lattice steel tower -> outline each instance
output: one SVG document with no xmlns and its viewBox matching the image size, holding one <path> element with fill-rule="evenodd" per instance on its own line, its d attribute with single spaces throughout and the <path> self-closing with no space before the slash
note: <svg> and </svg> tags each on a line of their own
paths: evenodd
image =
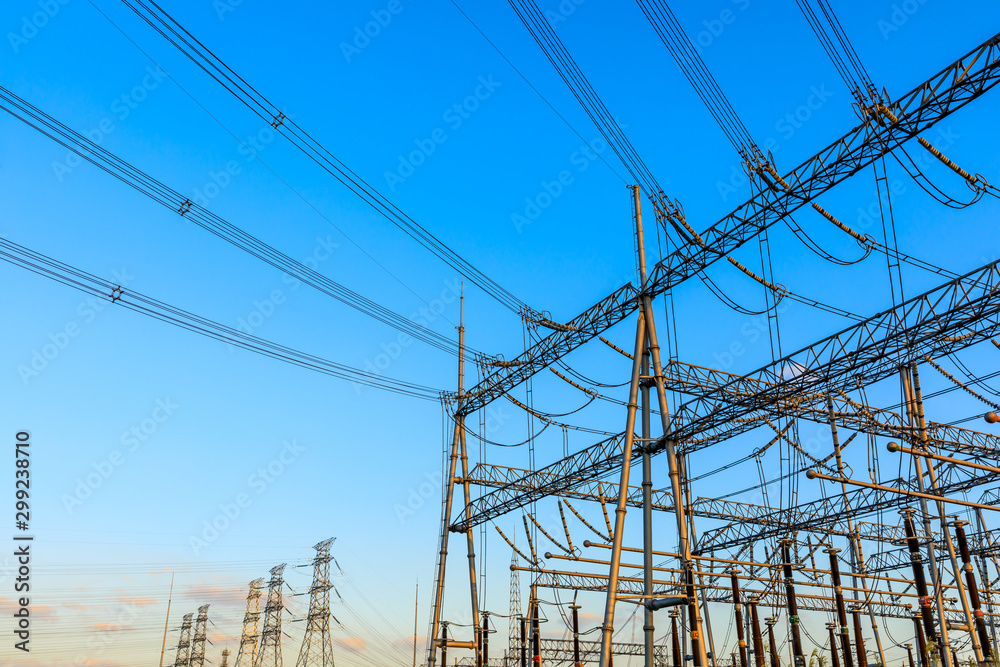
<svg viewBox="0 0 1000 667">
<path fill-rule="evenodd" d="M 191 633 L 193 613 L 189 613 L 183 616 L 179 640 L 175 660 L 174 667 L 188 667 L 190 656 Z"/>
<path fill-rule="evenodd" d="M 282 667 L 281 640 L 281 626 L 283 606 L 282 591 L 284 583 L 283 578 L 283 571 L 286 565 L 283 563 L 270 570 L 271 578 L 269 582 L 267 600 L 264 612 L 264 624 L 254 662 L 252 667 Z"/>
<path fill-rule="evenodd" d="M 519 632 L 519 618 L 521 614 L 520 572 L 514 568 L 517 564 L 517 553 L 512 551 L 511 566 L 509 622 L 509 641 L 508 656 L 509 660 L 514 660 L 520 647 Z"/>
<path fill-rule="evenodd" d="M 231 653 L 229 649 L 224 649 L 222 652 L 222 657 L 220 667 L 228 667 L 228 658 Z"/>
<path fill-rule="evenodd" d="M 330 547 L 335 538 L 331 538 L 315 545 L 316 555 L 313 562 L 314 568 L 313 582 L 310 591 L 310 604 L 307 619 L 307 625 L 295 667 L 333 667 L 334 661 L 329 625 L 330 613 L 329 592 L 332 587 L 329 575 L 329 569 L 331 560 Z"/>
<path fill-rule="evenodd" d="M 191 651 L 189 667 L 204 667 L 205 659 L 205 649 L 207 634 L 208 604 L 198 607 L 198 613 L 195 624 L 194 635 L 191 645 Z"/>
<path fill-rule="evenodd" d="M 258 625 L 260 617 L 260 608 L 261 588 L 263 584 L 263 579 L 259 578 L 250 582 L 246 610 L 244 618 L 242 636 L 235 663 L 235 667 L 252 667 L 255 662 L 258 643 Z"/>
</svg>

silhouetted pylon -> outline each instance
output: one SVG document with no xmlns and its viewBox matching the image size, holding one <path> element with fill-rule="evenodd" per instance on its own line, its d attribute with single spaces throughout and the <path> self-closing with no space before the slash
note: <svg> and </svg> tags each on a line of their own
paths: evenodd
<svg viewBox="0 0 1000 667">
<path fill-rule="evenodd" d="M 315 545 L 316 553 L 313 563 L 314 569 L 313 580 L 310 590 L 310 605 L 306 621 L 307 625 L 295 667 L 333 667 L 334 661 L 329 625 L 330 617 L 330 609 L 329 592 L 332 587 L 329 574 L 331 557 L 330 548 L 335 538 L 331 538 Z"/>
<path fill-rule="evenodd" d="M 263 584 L 263 579 L 259 578 L 250 582 L 240 644 L 235 663 L 235 667 L 251 667 L 255 664 L 258 642 L 258 627 L 260 616 L 260 608 L 261 588 Z"/>
<path fill-rule="evenodd" d="M 190 613 L 183 616 L 179 640 L 175 660 L 174 667 L 188 667 L 189 663 L 190 655 L 192 620 L 194 614 Z"/>
<path fill-rule="evenodd" d="M 189 667 L 204 667 L 205 659 L 205 651 L 207 635 L 208 604 L 198 607 L 198 613 L 195 623 L 194 636 L 191 645 L 191 651 Z"/>
<path fill-rule="evenodd" d="M 282 591 L 284 583 L 283 578 L 283 571 L 286 565 L 283 563 L 270 570 L 271 578 L 269 582 L 267 600 L 264 612 L 264 623 L 253 667 L 282 667 L 281 640 L 281 626 L 283 606 Z"/>
<path fill-rule="evenodd" d="M 220 667 L 228 667 L 228 658 L 231 653 L 229 649 L 224 649 L 222 652 L 222 657 Z"/>
</svg>

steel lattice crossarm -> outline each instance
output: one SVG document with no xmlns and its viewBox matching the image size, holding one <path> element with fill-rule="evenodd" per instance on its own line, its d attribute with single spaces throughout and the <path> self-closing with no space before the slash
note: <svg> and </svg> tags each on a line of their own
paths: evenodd
<svg viewBox="0 0 1000 667">
<path fill-rule="evenodd" d="M 564 640 L 540 638 L 540 650 L 543 660 L 562 661 L 572 661 L 574 654 L 574 644 L 572 640 Z M 617 642 L 612 644 L 612 655 L 643 656 L 645 652 L 645 644 Z M 580 657 L 585 660 L 596 661 L 600 653 L 601 645 L 600 641 L 579 641 Z M 668 646 L 654 646 L 654 656 L 657 660 L 665 662 L 668 658 Z"/>
<path fill-rule="evenodd" d="M 755 523 L 736 523 L 705 532 L 699 541 L 698 552 L 703 554 L 723 550 L 730 550 L 771 538 L 783 537 L 789 533 L 788 525 L 793 524 L 796 531 L 820 531 L 835 524 L 839 517 L 850 513 L 856 518 L 877 512 L 901 508 L 914 502 L 914 498 L 889 490 L 860 488 L 841 494 L 801 504 L 789 509 L 776 509 Z M 947 503 L 947 496 L 987 483 L 1000 481 L 1000 475 L 987 473 L 940 486 L 937 491 Z M 790 512 L 797 516 L 811 516 L 815 518 L 794 524 L 787 518 Z M 900 488 L 913 487 L 907 490 L 915 490 L 915 480 L 895 480 L 900 482 Z"/>
<path fill-rule="evenodd" d="M 970 102 L 1000 81 L 1000 35 L 996 35 L 889 105 L 898 122 L 883 126 L 859 125 L 783 177 L 791 189 L 778 193 L 767 190 L 749 200 L 701 234 L 704 244 L 690 243 L 665 258 L 652 269 L 646 291 L 652 298 L 694 276 L 806 203 Z M 637 310 L 639 290 L 627 284 L 552 333 L 509 363 L 497 369 L 465 394 L 459 413 L 467 415 L 480 409 Z"/>
<path fill-rule="evenodd" d="M 553 571 L 540 571 L 520 567 L 516 569 L 537 573 L 532 583 L 539 589 L 606 591 L 608 575 L 589 574 Z M 876 616 L 911 619 L 912 605 L 887 602 L 865 602 L 848 597 L 845 601 L 849 604 L 870 605 Z M 836 610 L 834 598 L 816 595 L 800 594 L 797 598 L 799 609 L 832 613 Z M 776 609 L 784 609 L 786 604 L 784 594 L 772 591 L 768 592 L 747 589 L 744 593 L 759 595 L 759 604 Z M 620 577 L 618 589 L 621 596 L 628 597 L 639 597 L 643 595 L 643 583 L 641 578 L 627 577 Z M 727 587 L 707 587 L 716 591 L 705 596 L 707 602 L 731 603 L 731 596 Z M 663 582 L 658 582 L 653 595 L 682 595 L 680 585 L 675 583 L 666 587 Z"/>
<path fill-rule="evenodd" d="M 599 479 L 619 466 L 624 438 L 622 432 L 535 472 L 497 466 L 478 466 L 470 474 L 470 483 L 498 489 L 473 501 L 452 526 L 452 531 L 460 531 L 496 518 L 548 495 L 594 500 L 602 496 L 612 503 L 617 502 L 617 493 L 605 494 Z M 836 420 L 841 426 L 889 437 L 905 438 L 912 433 L 897 413 L 861 405 L 839 394 L 811 393 L 779 398 L 773 409 L 795 409 L 798 415 L 818 421 L 827 421 L 827 398 L 833 401 Z M 776 384 L 752 378 L 740 383 L 742 376 L 682 362 L 673 362 L 665 370 L 668 387 L 692 394 L 696 386 L 700 393 L 724 392 L 734 400 L 746 398 L 774 388 Z M 929 440 L 932 445 L 968 455 L 975 459 L 996 458 L 1000 449 L 1000 438 L 958 427 L 931 422 L 928 428 Z M 673 508 L 665 492 L 654 492 L 654 509 Z M 761 420 L 744 417 L 734 423 L 746 426 L 759 424 Z M 629 492 L 629 504 L 640 507 L 638 492 Z"/>
</svg>

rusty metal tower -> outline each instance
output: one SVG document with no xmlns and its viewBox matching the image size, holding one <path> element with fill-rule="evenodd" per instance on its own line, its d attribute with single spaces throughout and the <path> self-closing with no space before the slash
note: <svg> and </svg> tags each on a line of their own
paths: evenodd
<svg viewBox="0 0 1000 667">
<path fill-rule="evenodd" d="M 284 584 L 283 577 L 283 571 L 286 565 L 283 563 L 270 570 L 271 578 L 269 582 L 267 600 L 264 612 L 264 625 L 261 633 L 257 651 L 252 667 L 282 667 L 281 640 L 281 624 L 283 607 L 282 590 Z"/>
<path fill-rule="evenodd" d="M 190 655 L 192 620 L 194 614 L 190 613 L 183 616 L 180 634 L 180 638 L 178 644 L 174 667 L 188 667 L 189 663 Z"/>
<path fill-rule="evenodd" d="M 329 625 L 330 613 L 329 591 L 332 587 L 329 574 L 331 557 L 330 548 L 335 538 L 330 538 L 315 545 L 316 553 L 313 563 L 314 571 L 312 584 L 310 588 L 310 605 L 306 620 L 307 625 L 295 667 L 333 667 L 334 661 Z"/>
<path fill-rule="evenodd" d="M 195 623 L 194 636 L 191 645 L 191 652 L 190 656 L 189 667 L 204 667 L 205 659 L 205 648 L 207 636 L 208 604 L 198 607 L 198 612 Z"/>
</svg>

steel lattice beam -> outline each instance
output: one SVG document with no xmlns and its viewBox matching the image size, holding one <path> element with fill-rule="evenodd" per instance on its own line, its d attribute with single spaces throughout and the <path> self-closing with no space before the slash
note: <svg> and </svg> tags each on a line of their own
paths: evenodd
<svg viewBox="0 0 1000 667">
<path fill-rule="evenodd" d="M 651 272 L 646 292 L 652 298 L 684 282 L 819 195 L 970 102 L 1000 81 L 1000 35 L 996 35 L 897 100 L 889 108 L 900 121 L 888 126 L 858 126 L 786 175 L 783 179 L 792 185 L 788 192 L 764 191 L 746 202 L 702 234 L 704 245 L 689 244 L 663 259 Z M 564 330 L 555 331 L 515 359 L 514 364 L 496 369 L 467 393 L 459 410 L 462 415 L 468 415 L 484 407 L 527 379 L 630 315 L 638 309 L 638 290 L 632 285 L 625 285 L 567 323 Z"/>
</svg>

